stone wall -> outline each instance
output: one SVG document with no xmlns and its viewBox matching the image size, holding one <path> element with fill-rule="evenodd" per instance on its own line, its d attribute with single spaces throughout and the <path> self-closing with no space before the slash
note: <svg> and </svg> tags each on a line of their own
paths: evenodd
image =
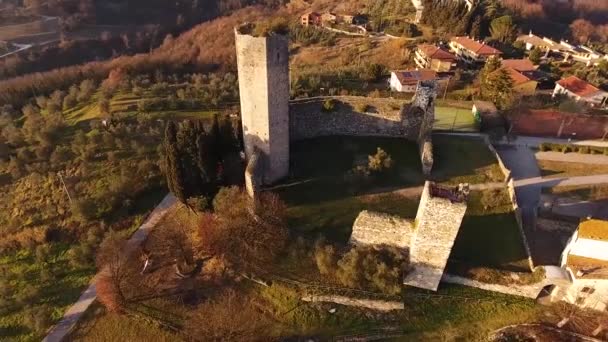
<svg viewBox="0 0 608 342">
<path fill-rule="evenodd" d="M 272 35 L 268 37 L 256 37 L 246 34 L 240 34 L 237 29 L 235 35 L 241 110 L 246 158 L 250 160 L 255 150 L 265 156 L 264 182 L 272 183 L 288 175 L 289 164 L 289 58 L 287 37 L 280 35 Z"/>
<path fill-rule="evenodd" d="M 358 216 L 353 225 L 350 243 L 357 245 L 381 245 L 392 246 L 404 249 L 409 249 L 410 242 L 410 238 L 413 232 L 412 222 L 396 216 L 376 212 L 362 211 Z"/>
<path fill-rule="evenodd" d="M 341 135 L 402 137 L 416 140 L 415 132 L 419 131 L 419 122 L 402 117 L 403 100 L 349 96 L 335 96 L 333 97 L 320 97 L 295 100 L 290 102 L 290 132 L 291 140 L 294 141 L 322 136 Z M 324 101 L 333 99 L 337 104 L 334 112 L 326 112 L 322 109 Z M 364 105 L 368 107 L 366 111 L 359 111 Z"/>
<path fill-rule="evenodd" d="M 518 204 L 514 185 L 514 181 L 511 177 L 507 184 L 507 188 L 510 199 L 513 207 L 514 213 L 518 227 L 519 228 L 523 243 L 526 251 L 528 263 L 531 271 L 534 269 L 534 264 L 531 255 L 532 255 L 524 228 L 523 223 L 522 211 Z"/>
<path fill-rule="evenodd" d="M 422 194 L 415 221 L 414 234 L 411 240 L 410 251 L 411 270 L 405 275 L 404 284 L 425 289 L 436 291 L 442 276 L 458 232 L 467 209 L 468 185 L 462 185 L 457 188 L 446 188 L 427 181 Z"/>
<path fill-rule="evenodd" d="M 261 154 L 254 152 L 252 156 L 249 159 L 245 172 L 245 186 L 248 193 L 251 198 L 255 198 L 255 196 L 260 190 L 264 183 L 263 178 L 264 172 L 263 167 L 264 169 L 263 157 Z"/>
</svg>

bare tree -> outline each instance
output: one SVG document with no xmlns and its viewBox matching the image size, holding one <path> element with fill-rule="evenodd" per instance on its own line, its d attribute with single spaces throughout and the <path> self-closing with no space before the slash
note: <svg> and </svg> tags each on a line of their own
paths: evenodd
<svg viewBox="0 0 608 342">
<path fill-rule="evenodd" d="M 258 341 L 267 340 L 268 333 L 267 329 L 268 325 L 263 316 L 252 306 L 252 302 L 249 299 L 239 295 L 234 290 L 230 289 L 221 294 L 214 299 L 199 306 L 194 313 L 185 324 L 185 331 L 193 340 L 200 341 Z"/>
<path fill-rule="evenodd" d="M 272 264 L 274 259 L 284 248 L 288 234 L 285 222 L 285 206 L 277 196 L 269 193 L 261 194 L 255 201 L 251 200 L 243 190 L 236 187 L 222 189 L 217 195 L 214 201 L 214 214 L 204 214 L 200 222 L 199 233 L 203 249 L 222 258 L 234 269 L 241 272 L 259 272 L 268 269 Z"/>
</svg>

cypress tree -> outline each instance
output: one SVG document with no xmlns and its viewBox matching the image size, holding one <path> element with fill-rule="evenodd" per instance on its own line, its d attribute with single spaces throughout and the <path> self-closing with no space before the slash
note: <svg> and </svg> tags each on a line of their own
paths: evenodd
<svg viewBox="0 0 608 342">
<path fill-rule="evenodd" d="M 229 153 L 233 153 L 236 149 L 237 143 L 234 130 L 233 124 L 231 119 L 229 116 L 225 116 L 221 122 L 220 127 L 220 139 L 221 143 L 220 148 L 220 154 L 225 155 Z"/>
<path fill-rule="evenodd" d="M 184 174 L 177 142 L 177 128 L 174 122 L 170 121 L 168 124 L 165 131 L 165 137 L 164 141 L 165 153 L 166 176 L 169 189 L 178 200 L 186 205 L 187 198 L 184 187 Z"/>
</svg>

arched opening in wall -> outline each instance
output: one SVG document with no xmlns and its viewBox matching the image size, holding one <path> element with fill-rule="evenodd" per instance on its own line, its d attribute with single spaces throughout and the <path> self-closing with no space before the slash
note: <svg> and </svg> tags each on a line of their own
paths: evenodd
<svg viewBox="0 0 608 342">
<path fill-rule="evenodd" d="M 549 304 L 551 301 L 551 296 L 553 292 L 556 288 L 556 285 L 550 284 L 552 285 L 547 285 L 543 287 L 539 293 L 536 298 L 536 301 L 541 304 Z"/>
</svg>

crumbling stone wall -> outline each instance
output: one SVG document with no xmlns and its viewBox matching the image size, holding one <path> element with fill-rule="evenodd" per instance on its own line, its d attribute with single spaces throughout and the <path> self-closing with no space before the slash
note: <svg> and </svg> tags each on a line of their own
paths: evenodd
<svg viewBox="0 0 608 342">
<path fill-rule="evenodd" d="M 251 159 L 255 151 L 263 154 L 265 163 L 263 181 L 269 184 L 287 176 L 289 168 L 289 68 L 288 38 L 274 33 L 268 37 L 257 37 L 247 34 L 241 34 L 236 28 L 236 48 L 243 133 L 247 160 Z"/>
<path fill-rule="evenodd" d="M 397 216 L 374 212 L 366 211 L 362 211 L 358 216 L 353 225 L 350 243 L 357 245 L 381 245 L 398 247 L 405 250 L 409 248 L 411 236 L 413 232 L 413 226 L 410 221 Z"/>
<path fill-rule="evenodd" d="M 425 289 L 436 291 L 442 276 L 467 208 L 468 191 L 468 185 L 463 184 L 456 188 L 446 188 L 427 181 L 422 194 L 416 217 L 414 231 L 410 245 L 410 253 L 411 269 L 404 278 L 404 284 Z"/>
<path fill-rule="evenodd" d="M 411 124 L 406 120 L 402 120 L 402 113 L 403 101 L 391 99 L 348 96 L 335 96 L 333 97 L 321 97 L 295 100 L 290 102 L 290 130 L 291 140 L 294 141 L 322 136 L 340 135 L 409 137 L 405 135 L 415 129 L 404 129 Z M 326 112 L 322 110 L 323 103 L 328 99 L 333 99 L 337 104 L 334 112 Z M 368 107 L 365 112 L 358 111 L 363 105 Z M 411 135 L 410 138 L 414 139 L 415 135 Z"/>
<path fill-rule="evenodd" d="M 264 183 L 263 174 L 264 176 L 264 164 L 263 155 L 258 152 L 259 151 L 255 151 L 249 159 L 245 172 L 245 184 L 246 190 L 251 198 L 255 198 L 255 196 L 260 190 Z"/>
</svg>

